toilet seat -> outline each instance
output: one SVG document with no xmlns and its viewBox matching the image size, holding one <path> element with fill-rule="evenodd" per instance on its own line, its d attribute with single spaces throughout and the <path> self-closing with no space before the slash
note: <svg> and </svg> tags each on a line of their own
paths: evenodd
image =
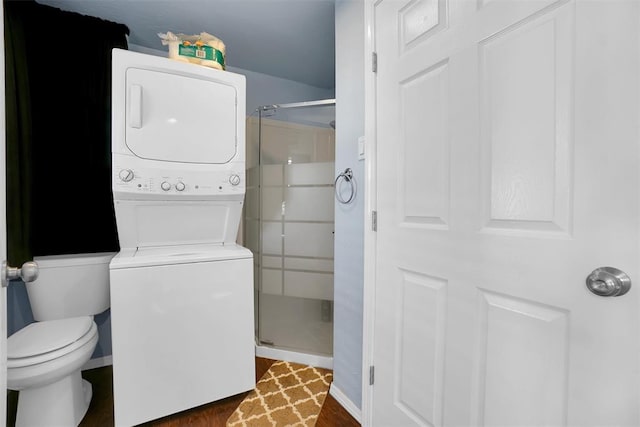
<svg viewBox="0 0 640 427">
<path fill-rule="evenodd" d="M 9 337 L 7 345 L 7 368 L 19 368 L 38 364 L 57 359 L 73 351 L 89 342 L 97 332 L 97 327 L 91 316 L 80 317 L 32 323 Z"/>
</svg>

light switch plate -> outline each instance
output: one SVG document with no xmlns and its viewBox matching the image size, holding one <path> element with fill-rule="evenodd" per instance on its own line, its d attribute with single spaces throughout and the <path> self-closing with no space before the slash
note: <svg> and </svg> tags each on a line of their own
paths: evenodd
<svg viewBox="0 0 640 427">
<path fill-rule="evenodd" d="M 364 136 L 360 136 L 358 139 L 358 160 L 364 160 L 365 156 L 365 138 Z"/>
</svg>

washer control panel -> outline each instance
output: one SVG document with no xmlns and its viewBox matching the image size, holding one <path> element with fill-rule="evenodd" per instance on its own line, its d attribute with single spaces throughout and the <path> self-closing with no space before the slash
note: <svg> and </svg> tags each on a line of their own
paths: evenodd
<svg viewBox="0 0 640 427">
<path fill-rule="evenodd" d="M 177 171 L 154 169 L 135 169 L 124 167 L 119 168 L 114 164 L 113 190 L 117 192 L 126 193 L 167 194 L 200 195 L 212 195 L 228 193 L 237 194 L 245 193 L 244 179 L 244 171 L 235 170 L 217 171 Z"/>
</svg>

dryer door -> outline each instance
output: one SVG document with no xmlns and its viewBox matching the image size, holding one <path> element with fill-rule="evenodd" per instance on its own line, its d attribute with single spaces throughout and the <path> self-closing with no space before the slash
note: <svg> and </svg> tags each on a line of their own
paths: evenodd
<svg viewBox="0 0 640 427">
<path fill-rule="evenodd" d="M 164 72 L 137 68 L 126 68 L 126 97 L 125 142 L 130 151 L 138 157 L 145 159 L 176 162 L 222 164 L 231 161 L 236 154 L 237 146 L 237 119 L 236 115 L 237 91 L 233 86 L 220 82 Z"/>
</svg>

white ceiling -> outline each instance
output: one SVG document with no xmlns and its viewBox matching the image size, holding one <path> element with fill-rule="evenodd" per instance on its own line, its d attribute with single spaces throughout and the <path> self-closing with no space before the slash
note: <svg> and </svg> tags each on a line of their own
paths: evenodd
<svg viewBox="0 0 640 427">
<path fill-rule="evenodd" d="M 170 31 L 175 33 L 198 34 L 204 31 L 219 37 L 226 45 L 226 62 L 231 66 L 292 80 L 318 87 L 329 89 L 335 87 L 334 28 L 334 0 L 37 0 L 40 3 L 125 24 L 130 28 L 130 43 L 164 51 L 157 33 Z"/>
</svg>

